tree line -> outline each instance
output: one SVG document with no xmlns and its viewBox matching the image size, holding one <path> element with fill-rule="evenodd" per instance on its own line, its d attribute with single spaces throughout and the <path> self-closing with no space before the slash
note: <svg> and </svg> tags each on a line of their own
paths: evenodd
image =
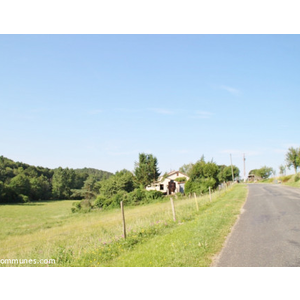
<svg viewBox="0 0 300 300">
<path fill-rule="evenodd" d="M 73 212 L 90 210 L 92 207 L 105 208 L 110 208 L 119 207 L 121 201 L 128 205 L 134 205 L 153 202 L 161 200 L 165 197 L 162 192 L 153 190 L 147 191 L 145 187 L 156 181 L 161 174 L 159 171 L 157 158 L 150 154 L 140 153 L 138 162 L 135 162 L 135 168 L 133 172 L 124 169 L 124 170 L 117 172 L 112 176 L 106 180 L 101 181 L 94 189 L 96 199 L 92 204 L 89 200 L 74 204 Z M 209 188 L 216 188 L 220 183 L 232 181 L 232 169 L 234 174 L 235 179 L 239 178 L 239 169 L 235 166 L 218 165 L 212 161 L 206 162 L 203 155 L 200 160 L 195 163 L 191 163 L 183 166 L 179 170 L 191 178 L 185 183 L 185 193 L 195 193 L 199 194 L 208 192 Z"/>
<path fill-rule="evenodd" d="M 60 168 L 52 169 L 32 166 L 21 162 L 16 162 L 3 156 L 0 156 L 0 203 L 13 203 L 57 199 L 82 199 L 84 191 L 89 189 L 88 183 L 91 181 L 99 181 L 104 180 L 110 177 L 112 173 L 100 170 L 90 168 L 78 169 Z M 83 192 L 80 194 L 75 192 L 78 190 Z"/>
<path fill-rule="evenodd" d="M 163 197 L 162 193 L 158 191 L 146 191 L 145 187 L 156 181 L 161 174 L 158 167 L 158 161 L 156 157 L 151 154 L 140 153 L 138 161 L 134 165 L 134 171 L 125 170 L 118 171 L 114 174 L 96 169 L 77 169 L 61 168 L 51 169 L 40 167 L 35 167 L 24 163 L 16 162 L 2 156 L 0 158 L 0 203 L 9 203 L 24 202 L 42 200 L 79 199 L 94 200 L 94 205 L 98 207 L 117 207 L 122 200 L 128 203 L 135 204 L 150 202 Z M 235 166 L 218 165 L 212 161 L 205 161 L 203 155 L 198 162 L 182 166 L 179 171 L 187 174 L 191 178 L 186 183 L 185 187 L 186 193 L 195 193 L 199 194 L 208 192 L 209 187 L 214 189 L 222 182 L 232 181 L 232 170 L 235 179 L 239 178 L 239 169 Z M 77 204 L 78 208 L 81 204 Z"/>
</svg>

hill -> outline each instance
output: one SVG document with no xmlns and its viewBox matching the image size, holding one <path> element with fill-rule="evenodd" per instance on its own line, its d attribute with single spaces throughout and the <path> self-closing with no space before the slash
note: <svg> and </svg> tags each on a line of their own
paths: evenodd
<svg viewBox="0 0 300 300">
<path fill-rule="evenodd" d="M 16 162 L 3 156 L 0 156 L 0 203 L 10 203 L 34 201 L 40 200 L 61 199 L 74 199 L 72 192 L 73 189 L 81 189 L 87 179 L 92 178 L 96 181 L 100 181 L 108 178 L 113 174 L 109 172 L 91 168 L 76 169 L 62 168 L 51 169 L 38 166 L 34 166 L 21 162 Z"/>
<path fill-rule="evenodd" d="M 101 170 L 100 170 L 93 168 L 84 168 L 80 169 L 74 169 L 75 173 L 80 174 L 86 174 L 94 176 L 96 179 L 100 181 L 101 180 L 108 179 L 111 175 L 112 177 L 113 173 Z"/>
</svg>

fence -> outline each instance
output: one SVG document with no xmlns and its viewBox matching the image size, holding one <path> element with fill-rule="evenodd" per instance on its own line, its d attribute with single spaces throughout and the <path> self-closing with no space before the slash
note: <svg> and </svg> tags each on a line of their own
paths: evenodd
<svg viewBox="0 0 300 300">
<path fill-rule="evenodd" d="M 77 220 L 69 225 L 60 229 L 57 227 L 51 228 L 43 231 L 43 235 L 39 237 L 39 232 L 35 232 L 31 242 L 24 242 L 16 246 L 14 245 L 2 243 L 0 250 L 0 254 L 11 254 L 22 253 L 23 256 L 33 257 L 32 254 L 44 250 L 49 254 L 56 251 L 60 251 L 60 247 L 64 247 L 64 251 L 74 250 L 74 255 L 80 255 L 80 251 L 90 251 L 99 245 L 108 243 L 116 239 L 125 238 L 130 235 L 134 235 L 148 228 L 154 224 L 161 224 L 182 223 L 197 215 L 203 205 L 209 205 L 223 196 L 230 187 L 226 185 L 222 185 L 215 190 L 211 190 L 211 193 L 203 195 L 191 194 L 183 196 L 180 194 L 166 196 L 165 201 L 132 207 L 126 207 L 122 206 L 122 213 L 120 216 L 120 209 L 86 214 L 83 219 L 81 216 L 78 220 L 83 222 L 77 225 Z M 9 256 L 4 257 L 9 258 Z"/>
<path fill-rule="evenodd" d="M 176 194 L 166 197 L 170 199 L 170 206 L 167 208 L 164 202 L 164 208 L 168 214 L 163 214 L 164 215 L 163 221 L 168 221 L 173 220 L 173 222 L 180 221 L 181 218 L 183 218 L 189 214 L 193 214 L 199 212 L 199 205 L 204 204 L 211 203 L 220 197 L 224 195 L 228 189 L 232 186 L 232 183 L 227 184 L 223 184 L 219 185 L 217 189 L 213 191 L 210 187 L 208 194 L 203 194 L 197 195 L 196 193 L 190 194 L 183 196 L 179 196 Z M 125 217 L 124 204 L 122 200 L 120 204 L 121 208 L 123 231 L 123 238 L 126 239 L 127 234 Z M 158 215 L 155 216 L 158 217 Z"/>
</svg>

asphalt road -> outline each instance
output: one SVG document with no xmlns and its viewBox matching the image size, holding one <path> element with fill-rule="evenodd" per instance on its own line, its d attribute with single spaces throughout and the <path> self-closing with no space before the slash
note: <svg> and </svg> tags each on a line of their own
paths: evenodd
<svg viewBox="0 0 300 300">
<path fill-rule="evenodd" d="M 279 185 L 253 184 L 248 184 L 249 194 L 240 217 L 232 232 L 228 238 L 222 251 L 219 256 L 215 261 L 214 266 L 219 267 L 300 267 L 300 189 L 293 188 Z"/>
</svg>

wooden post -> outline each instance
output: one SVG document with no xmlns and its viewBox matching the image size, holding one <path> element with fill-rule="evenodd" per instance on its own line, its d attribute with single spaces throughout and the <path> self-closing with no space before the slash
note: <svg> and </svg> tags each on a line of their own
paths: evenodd
<svg viewBox="0 0 300 300">
<path fill-rule="evenodd" d="M 126 226 L 125 219 L 124 208 L 123 201 L 120 202 L 122 215 L 123 223 L 123 231 L 124 239 L 126 239 Z"/>
<path fill-rule="evenodd" d="M 212 202 L 212 196 L 211 191 L 211 187 L 209 187 L 209 190 L 210 202 Z"/>
<path fill-rule="evenodd" d="M 196 208 L 198 212 L 199 210 L 199 208 L 197 198 L 196 193 L 194 193 L 195 203 L 196 201 Z"/>
<path fill-rule="evenodd" d="M 175 209 L 173 198 L 172 197 L 170 198 L 171 202 L 173 217 L 173 221 L 176 222 L 176 218 Z"/>
</svg>

